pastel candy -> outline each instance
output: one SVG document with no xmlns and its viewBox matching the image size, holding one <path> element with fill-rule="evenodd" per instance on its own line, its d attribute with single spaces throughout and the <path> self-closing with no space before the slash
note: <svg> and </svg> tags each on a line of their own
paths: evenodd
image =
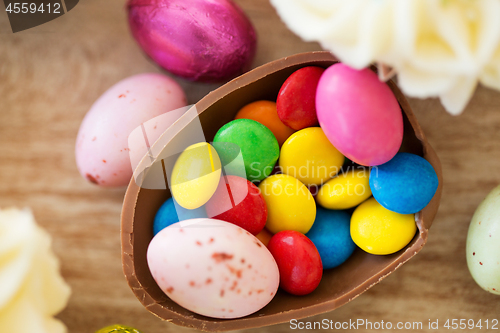
<svg viewBox="0 0 500 333">
<path fill-rule="evenodd" d="M 438 179 L 434 169 L 429 162 L 420 156 L 408 153 L 399 153 L 390 161 L 371 170 L 369 182 L 370 187 L 374 197 L 382 206 L 392 211 L 402 214 L 412 214 L 420 211 L 431 201 L 438 187 Z"/>
<path fill-rule="evenodd" d="M 204 206 L 200 207 L 196 209 L 186 209 L 180 206 L 173 198 L 168 198 L 162 205 L 157 212 L 155 216 L 153 227 L 154 236 L 160 231 L 166 227 L 177 222 L 190 219 L 199 218 L 206 218 L 208 217 Z"/>
<path fill-rule="evenodd" d="M 252 314 L 267 305 L 275 295 L 279 285 L 280 277 L 277 264 L 269 250 L 254 235 L 231 223 L 214 219 L 194 219 L 179 222 L 164 229 L 153 238 L 148 247 L 146 259 L 152 276 L 161 290 L 174 302 L 188 310 L 201 315 L 216 318 L 238 318 Z"/>
<path fill-rule="evenodd" d="M 344 211 L 328 210 L 321 207 L 317 207 L 316 218 L 311 229 L 306 235 L 315 245 L 321 257 L 324 269 L 334 268 L 345 262 L 355 250 L 356 246 L 351 237 L 350 232 L 350 214 Z"/>
<path fill-rule="evenodd" d="M 470 223 L 466 243 L 466 257 L 469 270 L 474 280 L 480 287 L 489 292 L 500 296 L 500 186 L 496 186 L 486 197 L 477 208 Z"/>
<path fill-rule="evenodd" d="M 368 69 L 358 70 L 353 69 L 341 63 L 337 63 L 329 67 L 323 74 L 318 84 L 316 99 L 317 116 L 321 127 L 332 144 L 345 156 L 356 163 L 367 166 L 379 165 L 388 162 L 398 151 L 401 145 L 403 136 L 403 120 L 401 110 L 397 100 L 388 85 L 380 81 L 375 73 Z"/>
<path fill-rule="evenodd" d="M 277 140 L 271 131 L 265 126 L 256 121 L 248 119 L 238 119 L 230 122 L 219 129 L 214 138 L 214 145 L 221 159 L 227 174 L 234 175 L 233 166 L 228 167 L 235 158 L 241 152 L 242 157 L 247 179 L 251 181 L 259 181 L 267 177 L 272 172 L 277 160 L 279 156 L 279 146 Z M 239 169 L 239 165 L 235 165 L 236 169 Z"/>
</svg>

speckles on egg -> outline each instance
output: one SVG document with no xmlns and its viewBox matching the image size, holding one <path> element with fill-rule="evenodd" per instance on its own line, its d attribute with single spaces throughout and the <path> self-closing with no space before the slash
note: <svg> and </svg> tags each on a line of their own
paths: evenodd
<svg viewBox="0 0 500 333">
<path fill-rule="evenodd" d="M 481 288 L 494 294 L 500 294 L 500 217 L 500 186 L 491 191 L 477 209 L 470 224 L 467 239 L 466 254 L 468 267 L 472 276 Z"/>
<path fill-rule="evenodd" d="M 177 110 L 186 106 L 185 94 L 180 86 L 172 79 L 164 75 L 149 73 L 129 77 L 119 82 L 105 92 L 93 105 L 82 122 L 77 138 L 77 143 L 75 149 L 77 165 L 82 176 L 92 183 L 103 186 L 124 186 L 128 184 L 132 175 L 131 158 L 129 154 L 129 136 L 135 128 L 151 119 L 168 113 L 171 117 L 160 117 L 155 131 L 148 129 L 148 138 L 151 144 L 184 112 L 176 111 L 172 114 L 168 111 Z M 134 146 L 142 147 L 142 142 L 133 142 Z M 165 96 L 165 89 L 171 90 L 172 94 Z M 155 86 L 159 86 L 163 89 L 150 89 Z M 138 137 L 137 140 L 144 140 L 144 137 Z M 145 151 L 139 154 L 141 159 Z M 155 101 L 158 97 L 162 101 Z"/>
<path fill-rule="evenodd" d="M 177 223 L 165 228 L 155 236 L 148 249 L 148 263 L 153 276 L 162 290 L 172 286 L 177 292 L 169 295 L 173 301 L 194 312 L 215 318 L 235 318 L 247 315 L 259 310 L 271 300 L 279 285 L 279 273 L 274 259 L 265 246 L 256 246 L 256 238 L 233 224 L 217 220 L 197 219 Z M 164 257 L 168 258 L 168 264 L 161 263 Z M 188 262 L 191 269 L 183 269 Z M 262 272 L 266 272 L 266 278 L 262 278 Z"/>
<path fill-rule="evenodd" d="M 231 260 L 233 257 L 233 255 L 222 252 L 214 252 L 211 257 L 218 263 L 219 263 L 226 260 Z"/>
<path fill-rule="evenodd" d="M 98 184 L 98 179 L 97 181 L 96 177 L 93 176 L 89 173 L 88 172 L 85 176 L 88 181 L 94 184 Z"/>
</svg>

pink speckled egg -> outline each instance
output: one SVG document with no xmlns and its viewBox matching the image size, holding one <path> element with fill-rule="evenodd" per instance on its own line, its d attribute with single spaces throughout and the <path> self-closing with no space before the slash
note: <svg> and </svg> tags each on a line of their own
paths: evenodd
<svg viewBox="0 0 500 333">
<path fill-rule="evenodd" d="M 193 312 L 213 318 L 238 318 L 254 313 L 268 304 L 276 294 L 280 279 L 277 264 L 266 246 L 251 234 L 240 227 L 228 222 L 212 219 L 192 219 L 173 224 L 165 228 L 156 235 L 148 246 L 147 261 L 153 277 L 161 289 L 176 303 Z"/>
<path fill-rule="evenodd" d="M 129 0 L 127 7 L 129 24 L 132 34 L 146 54 L 162 67 L 174 74 L 191 80 L 207 82 L 216 81 L 222 81 L 233 77 L 249 69 L 255 54 L 256 46 L 256 36 L 253 26 L 242 10 L 232 0 Z"/>
<path fill-rule="evenodd" d="M 147 151 L 146 145 L 152 145 L 167 128 L 185 112 L 187 100 L 181 87 L 172 79 L 164 75 L 148 73 L 134 76 L 124 79 L 107 90 L 93 105 L 86 115 L 80 127 L 76 144 L 76 161 L 80 174 L 89 181 L 98 185 L 111 187 L 126 186 L 129 182 L 132 176 L 131 154 L 143 156 Z M 133 142 L 129 145 L 129 136 L 132 131 L 147 122 L 146 134 L 147 142 Z M 131 146 L 145 148 L 141 151 L 130 151 Z M 139 140 L 146 141 L 144 136 L 135 136 Z"/>
<path fill-rule="evenodd" d="M 387 162 L 393 158 L 401 146 L 403 137 L 403 121 L 401 109 L 396 98 L 387 84 L 380 81 L 375 73 L 368 69 L 359 70 L 353 69 L 341 63 L 337 63 L 329 67 L 323 74 L 319 82 L 316 95 L 316 106 L 319 123 L 324 132 L 333 145 L 345 156 L 356 163 L 367 166 L 376 166 Z"/>
</svg>

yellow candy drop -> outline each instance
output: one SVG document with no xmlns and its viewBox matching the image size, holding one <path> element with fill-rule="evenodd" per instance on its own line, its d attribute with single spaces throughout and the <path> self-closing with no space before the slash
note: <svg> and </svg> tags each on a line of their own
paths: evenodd
<svg viewBox="0 0 500 333">
<path fill-rule="evenodd" d="M 97 333 L 141 333 L 141 332 L 131 327 L 126 326 L 122 325 L 113 325 L 101 329 L 96 332 Z"/>
<path fill-rule="evenodd" d="M 370 197 L 372 194 L 369 184 L 369 169 L 355 169 L 339 175 L 325 183 L 319 190 L 316 199 L 319 205 L 325 208 L 339 210 L 352 208 L 358 205 Z"/>
<path fill-rule="evenodd" d="M 179 205 L 187 209 L 195 209 L 200 207 L 206 203 L 212 196 L 217 188 L 221 175 L 221 163 L 218 155 L 215 149 L 209 143 L 201 142 L 190 146 L 184 150 L 178 158 L 172 171 L 171 182 L 171 191 L 174 198 Z"/>
<path fill-rule="evenodd" d="M 306 185 L 319 185 L 333 177 L 339 172 L 344 162 L 345 158 L 330 142 L 320 127 L 309 127 L 301 130 L 291 135 L 282 146 L 280 154 L 279 164 L 283 173 L 294 177 Z"/>
<path fill-rule="evenodd" d="M 351 218 L 351 227 L 350 225 L 351 236 L 356 245 L 368 253 L 379 255 L 385 255 L 394 253 L 402 249 L 411 241 L 415 234 L 417 229 L 414 214 L 401 214 L 390 211 L 383 207 L 373 198 L 371 198 L 360 205 L 354 212 Z"/>
<path fill-rule="evenodd" d="M 268 210 L 268 217 L 266 227 L 271 233 L 275 233 L 285 230 L 294 230 L 306 234 L 312 226 L 316 216 L 316 205 L 313 197 L 305 185 L 295 178 L 291 176 L 283 174 L 276 174 L 267 178 L 260 183 L 259 188 L 265 200 Z"/>
</svg>

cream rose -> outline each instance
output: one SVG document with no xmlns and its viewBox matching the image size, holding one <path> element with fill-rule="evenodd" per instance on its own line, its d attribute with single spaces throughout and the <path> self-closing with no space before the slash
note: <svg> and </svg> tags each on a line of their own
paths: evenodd
<svg viewBox="0 0 500 333">
<path fill-rule="evenodd" d="M 23 333 L 66 333 L 66 327 L 59 321 L 52 317 L 59 312 L 66 306 L 70 293 L 70 288 L 64 281 L 59 272 L 59 262 L 50 248 L 51 242 L 50 235 L 38 226 L 29 210 L 6 209 L 0 211 L 0 332 Z"/>
<path fill-rule="evenodd" d="M 329 50 L 345 63 L 356 68 L 362 68 L 374 63 L 382 63 L 392 67 L 398 75 L 398 84 L 406 95 L 423 98 L 438 96 L 446 109 L 453 114 L 461 114 L 479 82 L 489 87 L 500 90 L 500 0 L 297 0 L 271 0 L 278 13 L 291 30 L 307 41 L 318 41 L 325 49 Z"/>
</svg>

